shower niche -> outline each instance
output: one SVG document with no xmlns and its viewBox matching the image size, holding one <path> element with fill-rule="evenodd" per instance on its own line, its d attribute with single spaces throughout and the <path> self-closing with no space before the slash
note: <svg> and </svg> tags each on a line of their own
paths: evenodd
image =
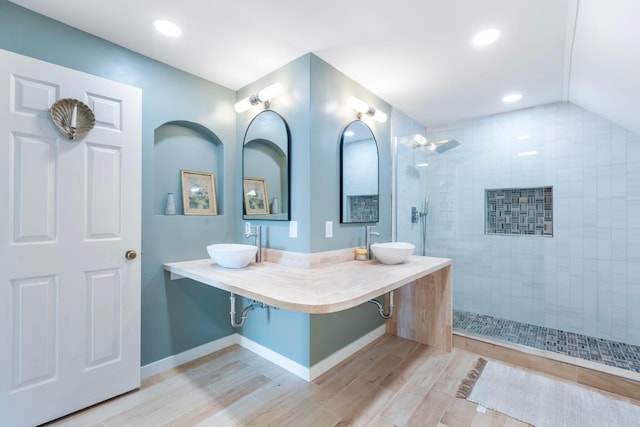
<svg viewBox="0 0 640 427">
<path fill-rule="evenodd" d="M 553 186 L 545 187 L 501 189 L 485 189 L 485 234 L 498 235 L 533 235 L 553 237 Z"/>
</svg>

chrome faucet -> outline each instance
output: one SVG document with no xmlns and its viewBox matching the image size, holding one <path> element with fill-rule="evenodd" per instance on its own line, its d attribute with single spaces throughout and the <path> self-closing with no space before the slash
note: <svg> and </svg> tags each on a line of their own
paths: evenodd
<svg viewBox="0 0 640 427">
<path fill-rule="evenodd" d="M 256 259 L 255 258 L 256 263 L 262 263 L 262 256 L 261 233 L 261 226 L 250 226 L 245 234 L 245 238 L 255 237 L 255 245 L 257 246 Z"/>
<path fill-rule="evenodd" d="M 378 237 L 381 235 L 377 232 L 372 230 L 377 227 L 375 226 L 367 225 L 366 227 L 365 240 L 365 244 L 367 251 L 367 255 L 368 259 L 375 259 L 375 257 L 372 252 L 371 249 L 371 236 L 375 236 Z"/>
</svg>

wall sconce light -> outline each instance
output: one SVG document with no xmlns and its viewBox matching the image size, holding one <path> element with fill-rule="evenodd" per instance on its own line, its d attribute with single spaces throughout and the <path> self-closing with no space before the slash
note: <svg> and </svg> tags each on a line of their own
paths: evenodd
<svg viewBox="0 0 640 427">
<path fill-rule="evenodd" d="M 367 115 L 373 119 L 381 123 L 386 122 L 387 118 L 386 114 L 368 105 L 368 104 L 361 100 L 352 96 L 347 99 L 347 104 L 360 115 Z"/>
<path fill-rule="evenodd" d="M 50 109 L 50 115 L 53 122 L 63 136 L 70 140 L 77 140 L 82 138 L 92 130 L 95 124 L 95 116 L 92 110 L 85 104 L 79 100 L 70 98 L 63 98 L 54 103 Z"/>
<path fill-rule="evenodd" d="M 264 103 L 264 109 L 269 108 L 270 100 L 284 91 L 283 85 L 278 82 L 263 89 L 257 92 L 257 94 L 251 96 L 243 99 L 236 103 L 234 106 L 235 111 L 239 113 L 243 112 L 260 103 Z"/>
</svg>

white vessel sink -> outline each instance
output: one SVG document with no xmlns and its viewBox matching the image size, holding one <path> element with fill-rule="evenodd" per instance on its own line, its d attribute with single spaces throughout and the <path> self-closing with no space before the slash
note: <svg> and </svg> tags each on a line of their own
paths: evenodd
<svg viewBox="0 0 640 427">
<path fill-rule="evenodd" d="M 247 266 L 254 258 L 257 252 L 258 246 L 242 244 L 213 244 L 207 246 L 207 251 L 210 257 L 220 266 L 228 268 L 242 268 Z"/>
<path fill-rule="evenodd" d="M 407 258 L 413 254 L 415 248 L 414 244 L 402 242 L 388 242 L 386 243 L 375 243 L 371 245 L 371 249 L 376 258 L 383 264 L 398 264 L 404 262 Z"/>
</svg>

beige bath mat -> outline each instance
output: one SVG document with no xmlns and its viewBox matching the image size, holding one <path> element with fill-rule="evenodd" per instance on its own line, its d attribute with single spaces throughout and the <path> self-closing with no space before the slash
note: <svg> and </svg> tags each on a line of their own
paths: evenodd
<svg viewBox="0 0 640 427">
<path fill-rule="evenodd" d="M 505 365 L 497 362 L 489 361 L 479 358 L 458 390 L 458 397 L 466 399 L 485 407 L 538 427 L 581 427 L 592 426 L 605 427 L 640 426 L 640 406 L 618 399 L 591 389 Z"/>
</svg>

